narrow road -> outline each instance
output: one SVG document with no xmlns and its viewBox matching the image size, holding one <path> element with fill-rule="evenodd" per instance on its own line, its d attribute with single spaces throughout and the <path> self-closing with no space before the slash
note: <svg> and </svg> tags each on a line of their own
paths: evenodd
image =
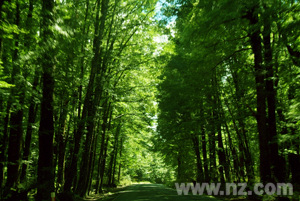
<svg viewBox="0 0 300 201">
<path fill-rule="evenodd" d="M 219 201 L 218 199 L 202 195 L 194 195 L 196 196 L 190 195 L 178 195 L 176 190 L 169 188 L 165 187 L 164 185 L 158 184 L 136 184 L 128 187 L 114 195 L 106 198 L 105 201 L 188 201 L 192 200 L 207 201 Z"/>
</svg>

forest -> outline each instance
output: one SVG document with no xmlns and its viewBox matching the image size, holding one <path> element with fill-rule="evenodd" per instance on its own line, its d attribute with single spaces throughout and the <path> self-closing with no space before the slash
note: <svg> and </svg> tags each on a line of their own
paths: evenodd
<svg viewBox="0 0 300 201">
<path fill-rule="evenodd" d="M 56 192 L 58 200 L 74 200 L 104 193 L 106 189 L 129 185 L 135 182 L 148 182 L 162 184 L 174 188 L 174 182 L 247 182 L 250 190 L 255 183 L 293 183 L 294 196 L 285 199 L 299 200 L 300 186 L 300 3 L 296 0 L 140 0 L 0 0 L 0 200 L 23 200 L 50 201 L 52 192 Z M 247 198 L 259 200 L 276 200 L 276 196 L 261 195 Z"/>
</svg>

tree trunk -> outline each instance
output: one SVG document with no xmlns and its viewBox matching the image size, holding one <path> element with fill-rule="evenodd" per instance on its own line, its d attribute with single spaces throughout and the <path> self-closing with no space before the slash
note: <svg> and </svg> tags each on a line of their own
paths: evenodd
<svg viewBox="0 0 300 201">
<path fill-rule="evenodd" d="M 93 178 L 94 173 L 96 157 L 97 146 L 98 140 L 98 134 L 95 134 L 95 139 L 93 139 L 93 144 L 92 153 L 90 155 L 90 165 L 91 169 L 90 167 L 88 175 L 89 177 L 87 184 L 88 182 L 88 187 L 87 192 L 88 190 L 88 196 L 92 186 L 93 181 L 92 183 L 94 176 Z M 99 120 L 98 120 L 99 122 L 101 121 Z M 96 126 L 99 127 L 99 126 L 100 125 Z"/>
<path fill-rule="evenodd" d="M 227 169 L 228 165 L 226 163 L 226 158 L 223 142 L 221 130 L 220 129 L 222 128 L 219 128 L 218 133 L 218 155 L 220 168 L 219 169 L 221 176 L 221 183 L 225 183 L 225 179 L 224 174 L 225 172 L 226 179 L 227 181 L 228 175 L 228 167 Z"/>
<path fill-rule="evenodd" d="M 82 153 L 82 157 L 81 166 L 79 174 L 78 184 L 76 189 L 76 193 L 77 193 L 81 196 L 85 196 L 88 185 L 88 173 L 90 168 L 90 156 L 92 148 L 92 143 L 94 136 L 94 125 L 95 117 L 96 111 L 95 113 L 96 107 L 93 107 L 94 104 L 89 104 L 89 113 L 87 123 L 87 129 L 88 131 L 86 136 L 86 140 L 84 145 L 84 149 Z"/>
<path fill-rule="evenodd" d="M 199 138 L 198 136 L 193 136 L 192 139 L 194 147 L 195 154 L 196 156 L 197 172 L 196 181 L 198 182 L 202 182 L 203 180 L 203 169 L 202 164 L 200 151 Z"/>
<path fill-rule="evenodd" d="M 66 139 L 66 126 L 67 118 L 69 110 L 68 108 L 69 106 L 69 101 L 64 101 L 61 106 L 62 107 L 61 109 L 62 111 L 60 112 L 59 125 L 57 133 L 57 156 L 58 160 L 57 165 L 58 165 L 57 176 L 57 188 L 63 186 L 64 180 L 65 160 Z"/>
<path fill-rule="evenodd" d="M 114 183 L 114 179 L 115 169 L 116 161 L 118 150 L 117 151 L 118 147 L 118 140 L 120 132 L 121 126 L 121 124 L 119 124 L 116 129 L 115 137 L 114 142 L 113 150 L 111 156 L 112 154 L 110 166 L 108 172 L 109 170 L 108 179 L 108 185 L 113 185 Z"/>
<path fill-rule="evenodd" d="M 217 76 L 217 72 L 215 71 L 213 76 L 214 84 L 214 91 L 215 91 L 213 104 L 215 109 L 214 108 L 216 118 L 214 119 L 216 119 L 215 124 L 216 122 L 217 139 L 218 143 L 218 152 L 219 166 L 219 170 L 221 181 L 221 183 L 225 183 L 225 181 L 229 176 L 228 164 L 226 162 L 226 156 L 223 141 L 222 134 L 222 130 L 221 126 L 223 121 L 222 122 L 221 116 L 222 112 L 222 104 L 220 98 L 219 88 L 219 84 Z"/>
<path fill-rule="evenodd" d="M 215 106 L 214 101 L 214 97 L 213 96 L 209 97 L 209 98 L 213 106 L 212 105 L 212 110 L 209 123 L 210 127 L 209 146 L 209 164 L 210 178 L 212 182 L 216 182 L 217 177 L 218 179 L 217 173 L 216 154 L 216 139 L 217 141 L 215 134 L 216 128 L 215 130 L 215 125 L 218 120 L 216 116 Z"/>
<path fill-rule="evenodd" d="M 100 177 L 100 181 L 99 190 L 97 191 L 103 192 L 102 188 L 103 186 L 103 181 L 105 168 L 106 162 L 107 154 L 109 139 L 110 139 L 109 134 L 106 139 L 106 141 L 104 145 L 104 154 L 101 162 Z M 110 113 L 109 116 L 109 120 L 107 129 L 110 130 L 110 128 L 112 117 L 112 111 L 113 113 L 112 109 L 108 112 Z"/>
<path fill-rule="evenodd" d="M 37 110 L 37 105 L 34 101 L 34 97 L 31 97 L 30 102 L 30 104 L 28 114 L 27 130 L 26 131 L 25 141 L 23 153 L 23 161 L 28 161 L 30 153 L 31 138 L 32 136 L 33 128 L 33 124 L 34 124 L 36 120 Z M 33 39 L 34 34 L 34 29 L 32 29 L 32 25 L 33 19 L 32 20 L 33 13 L 34 3 L 33 5 L 33 0 L 30 0 L 29 3 L 28 12 L 26 22 L 26 29 L 30 31 L 25 35 L 24 42 L 24 46 L 28 49 L 26 50 L 30 50 L 30 45 L 34 42 Z M 40 75 L 38 70 L 35 70 L 34 78 L 32 88 L 33 91 L 36 91 L 36 89 L 39 83 L 39 79 Z M 26 178 L 27 163 L 23 163 L 22 165 L 21 176 L 21 181 L 22 181 Z"/>
<path fill-rule="evenodd" d="M 42 80 L 43 78 L 43 91 L 42 95 L 43 95 L 41 103 L 41 115 L 39 133 L 39 148 L 38 171 L 38 180 L 37 178 L 38 185 L 36 199 L 38 201 L 46 200 L 50 200 L 50 193 L 54 191 L 54 178 L 53 155 L 53 143 L 54 131 L 53 112 L 54 100 L 53 102 L 54 83 L 54 79 L 53 74 L 54 66 L 53 55 L 50 55 L 47 50 L 44 52 L 42 65 L 43 73 Z M 53 22 L 53 18 L 54 0 L 43 0 L 42 5 L 42 30 L 41 37 L 42 35 L 42 40 L 47 48 L 47 41 L 53 37 L 52 32 L 50 28 Z"/>
<path fill-rule="evenodd" d="M 108 116 L 110 108 L 110 102 L 108 106 L 106 106 L 108 100 L 105 100 L 105 101 L 103 105 L 105 105 L 102 107 L 106 108 L 106 109 L 103 115 L 103 121 L 101 127 L 102 131 L 101 140 L 101 144 L 99 157 L 98 162 L 97 178 L 96 185 L 96 193 L 99 193 L 100 191 L 101 174 L 102 168 L 101 168 L 103 161 L 105 149 L 105 145 L 106 133 L 108 121 Z"/>
<path fill-rule="evenodd" d="M 25 140 L 24 148 L 23 153 L 23 159 L 24 161 L 28 161 L 30 153 L 30 149 L 31 141 L 33 130 L 33 124 L 35 123 L 37 114 L 37 104 L 35 103 L 33 98 L 31 98 L 28 114 L 28 120 L 26 133 Z M 34 78 L 33 86 L 33 90 L 36 90 L 37 85 L 38 87 L 39 79 L 39 74 L 37 70 L 36 70 Z M 22 181 L 26 178 L 27 164 L 23 162 L 21 176 L 21 181 Z"/>
<path fill-rule="evenodd" d="M 270 171 L 271 173 L 270 164 L 270 155 L 268 147 L 269 147 L 268 142 L 269 137 L 268 136 L 267 126 L 266 109 L 266 100 L 265 82 L 264 69 L 262 65 L 262 49 L 260 33 L 259 27 L 257 27 L 259 22 L 258 19 L 258 14 L 256 8 L 252 8 L 248 13 L 248 18 L 250 22 L 251 28 L 253 28 L 249 34 L 250 38 L 250 42 L 254 56 L 254 66 L 255 74 L 257 107 L 257 114 L 256 118 L 259 137 L 260 161 L 260 176 L 262 182 L 268 182 L 270 179 Z"/>
<path fill-rule="evenodd" d="M 119 140 L 117 139 L 116 149 L 114 159 L 113 169 L 112 178 L 112 182 L 110 182 L 114 185 L 112 186 L 116 186 L 115 179 L 116 168 L 117 162 L 118 149 L 119 145 Z"/>
<path fill-rule="evenodd" d="M 120 144 L 119 159 L 120 157 L 118 172 L 118 182 L 120 182 L 121 171 L 122 163 L 122 158 L 123 144 L 123 138 L 122 136 L 120 140 Z"/>
<path fill-rule="evenodd" d="M 114 162 L 115 150 L 113 149 L 110 154 L 110 157 L 109 164 L 107 172 L 108 182 L 107 181 L 108 186 L 111 186 L 112 184 L 112 178 L 113 164 Z M 114 143 L 115 145 L 115 142 Z"/>
<path fill-rule="evenodd" d="M 103 188 L 103 184 L 104 174 L 106 162 L 107 154 L 109 140 L 109 136 L 107 136 L 106 139 L 104 146 L 104 152 L 103 157 L 101 161 L 100 172 L 100 182 L 98 192 L 103 193 L 102 186 Z"/>
<path fill-rule="evenodd" d="M 270 140 L 269 138 L 269 143 L 271 168 L 275 181 L 279 179 L 280 181 L 284 181 L 284 174 L 282 174 L 280 166 L 282 165 L 279 160 L 278 145 L 277 133 L 276 124 L 276 99 L 275 95 L 276 93 L 274 88 L 273 77 L 274 79 L 273 65 L 272 63 L 273 61 L 271 43 L 270 35 L 271 35 L 271 13 L 267 12 L 271 10 L 265 6 L 264 25 L 263 35 L 264 51 L 264 57 L 266 73 L 266 91 L 268 107 L 268 129 Z"/>
<path fill-rule="evenodd" d="M 10 189 L 11 188 L 16 188 L 19 182 L 20 173 L 21 157 L 22 142 L 23 132 L 23 113 L 24 93 L 22 92 L 23 88 L 20 82 L 16 78 L 16 76 L 20 75 L 20 66 L 17 66 L 17 62 L 19 51 L 18 53 L 19 41 L 19 37 L 20 36 L 16 35 L 15 42 L 15 48 L 13 58 L 14 63 L 12 73 L 12 83 L 15 83 L 17 87 L 12 89 L 11 99 L 17 99 L 16 107 L 12 107 L 12 110 L 10 118 L 10 132 L 8 144 L 8 152 L 7 179 L 6 188 Z M 16 25 L 19 26 L 20 20 L 20 6 L 18 0 L 16 3 Z M 14 101 L 16 100 L 11 100 Z"/>
<path fill-rule="evenodd" d="M 6 114 L 4 120 L 4 124 L 3 133 L 1 137 L 0 150 L 0 188 L 1 190 L 0 195 L 2 196 L 4 188 L 2 188 L 2 187 L 4 183 L 4 169 L 6 161 L 6 152 L 8 137 L 8 130 L 9 120 L 11 104 L 10 101 L 8 101 L 6 110 Z"/>
<path fill-rule="evenodd" d="M 209 168 L 208 164 L 207 153 L 206 142 L 207 144 L 205 130 L 204 125 L 202 125 L 201 132 L 202 140 L 201 138 L 202 144 L 202 154 L 203 158 L 204 174 L 204 180 L 205 182 L 209 182 L 210 180 Z"/>
</svg>

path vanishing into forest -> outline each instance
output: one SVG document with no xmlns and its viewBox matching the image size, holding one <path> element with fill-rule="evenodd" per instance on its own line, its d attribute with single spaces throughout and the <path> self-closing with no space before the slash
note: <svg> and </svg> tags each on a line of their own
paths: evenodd
<svg viewBox="0 0 300 201">
<path fill-rule="evenodd" d="M 178 195 L 175 189 L 168 188 L 161 184 L 135 184 L 125 188 L 117 193 L 111 196 L 106 197 L 105 199 L 101 199 L 101 200 L 108 201 L 188 201 L 192 200 L 207 201 L 218 201 L 218 199 L 202 195 L 201 196 L 197 195 L 193 196 L 194 195 Z"/>
</svg>

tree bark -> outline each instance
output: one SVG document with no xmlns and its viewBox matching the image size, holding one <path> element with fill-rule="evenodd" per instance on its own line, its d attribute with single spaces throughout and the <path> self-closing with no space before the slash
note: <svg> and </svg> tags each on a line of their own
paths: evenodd
<svg viewBox="0 0 300 201">
<path fill-rule="evenodd" d="M 201 131 L 201 135 L 202 149 L 203 162 L 204 170 L 204 180 L 205 182 L 209 182 L 210 180 L 209 168 L 207 156 L 207 152 L 206 143 L 207 143 L 206 139 L 206 135 L 204 125 L 202 125 Z"/>
<path fill-rule="evenodd" d="M 24 146 L 23 155 L 23 159 L 24 161 L 28 161 L 30 153 L 30 149 L 31 141 L 33 130 L 33 124 L 35 123 L 37 114 L 37 104 L 35 103 L 33 98 L 31 98 L 28 114 L 28 120 L 26 133 Z M 37 70 L 36 70 L 34 78 L 33 86 L 33 90 L 36 90 L 37 85 L 38 87 L 39 79 L 39 74 Z M 27 164 L 23 162 L 21 176 L 21 181 L 22 181 L 26 178 Z"/>
<path fill-rule="evenodd" d="M 41 115 L 39 133 L 39 148 L 38 171 L 38 176 L 37 180 L 38 184 L 36 199 L 38 201 L 46 200 L 50 200 L 50 193 L 54 191 L 54 178 L 53 155 L 53 146 L 54 128 L 53 113 L 54 99 L 53 101 L 54 83 L 55 83 L 53 75 L 54 66 L 53 55 L 52 55 L 46 51 L 44 52 L 42 65 L 43 73 L 42 80 L 43 78 L 42 95 L 43 95 L 41 103 Z M 53 36 L 52 32 L 50 28 L 53 22 L 53 18 L 54 0 L 43 0 L 42 5 L 42 31 L 41 36 L 46 48 L 51 48 L 47 46 L 47 40 L 51 39 Z"/>
<path fill-rule="evenodd" d="M 276 124 L 276 93 L 274 88 L 274 84 L 273 80 L 274 80 L 273 60 L 270 34 L 271 36 L 271 18 L 270 13 L 267 13 L 271 10 L 265 6 L 264 23 L 263 37 L 264 49 L 264 57 L 266 73 L 266 91 L 268 107 L 268 129 L 270 140 L 269 138 L 269 143 L 271 168 L 275 180 L 284 181 L 284 174 L 282 174 L 280 166 L 281 166 L 279 158 L 278 147 L 277 131 Z"/>
<path fill-rule="evenodd" d="M 119 161 L 118 176 L 118 182 L 120 182 L 121 172 L 122 162 L 122 158 L 123 144 L 123 137 L 121 137 L 120 142 L 119 156 L 120 160 Z"/>
<path fill-rule="evenodd" d="M 109 170 L 108 179 L 108 185 L 113 185 L 114 183 L 114 177 L 115 171 L 116 161 L 118 150 L 117 151 L 118 147 L 118 141 L 120 140 L 118 140 L 120 132 L 121 126 L 121 124 L 119 124 L 116 129 L 115 137 L 114 142 L 113 150 L 111 155 L 111 159 L 110 166 L 108 172 Z"/>
<path fill-rule="evenodd" d="M 268 147 L 269 147 L 268 142 L 269 137 L 268 136 L 267 126 L 266 109 L 265 81 L 264 69 L 262 65 L 262 49 L 260 33 L 259 27 L 257 27 L 259 22 L 257 8 L 255 7 L 248 11 L 247 17 L 250 23 L 252 29 L 249 34 L 251 47 L 254 55 L 254 66 L 255 74 L 257 107 L 257 114 L 256 118 L 259 137 L 260 161 L 260 176 L 262 182 L 268 182 L 270 179 L 270 171 L 271 173 L 270 164 L 270 155 Z"/>
<path fill-rule="evenodd" d="M 110 139 L 109 134 L 106 139 L 106 141 L 104 145 L 104 154 L 101 162 L 100 177 L 100 181 L 99 190 L 97 191 L 103 192 L 102 188 L 103 186 L 103 182 L 105 167 L 106 162 L 107 154 L 109 139 Z M 110 130 L 111 121 L 112 117 L 112 110 L 110 110 L 109 113 L 109 117 L 108 128 L 106 129 Z"/>
<path fill-rule="evenodd" d="M 3 191 L 4 190 L 2 187 L 4 183 L 4 169 L 5 165 L 4 165 L 6 161 L 6 152 L 8 137 L 8 128 L 10 112 L 11 104 L 9 100 L 7 103 L 6 114 L 4 120 L 4 124 L 3 133 L 0 140 L 1 140 L 0 147 L 0 187 L 1 191 L 0 194 L 2 197 Z"/>
<path fill-rule="evenodd" d="M 59 120 L 59 125 L 57 133 L 57 145 L 57 151 L 58 157 L 57 155 L 58 160 L 57 165 L 58 165 L 57 176 L 57 188 L 63 186 L 64 182 L 65 159 L 66 143 L 66 126 L 67 118 L 69 110 L 69 101 L 64 101 L 61 106 L 62 108 L 61 114 Z"/>
<path fill-rule="evenodd" d="M 199 141 L 199 136 L 193 136 L 192 141 L 193 141 L 194 149 L 196 157 L 197 171 L 196 181 L 198 182 L 202 182 L 203 180 L 203 170 L 201 157 Z"/>
<path fill-rule="evenodd" d="M 101 140 L 101 144 L 99 157 L 98 162 L 97 178 L 96 185 L 96 193 L 99 193 L 100 191 L 101 174 L 102 168 L 103 158 L 104 160 L 105 144 L 106 134 L 108 122 L 108 117 L 111 103 L 108 104 L 108 107 L 107 105 L 107 101 L 109 100 L 105 100 L 104 105 L 103 103 L 105 110 L 102 118 L 103 120 L 101 127 L 102 131 Z"/>
<path fill-rule="evenodd" d="M 21 157 L 22 144 L 23 130 L 23 113 L 24 93 L 22 92 L 23 88 L 21 83 L 15 78 L 20 75 L 20 66 L 16 65 L 19 54 L 18 50 L 19 44 L 19 37 L 20 36 L 16 35 L 15 40 L 15 48 L 13 58 L 14 63 L 12 73 L 12 81 L 17 87 L 12 89 L 12 93 L 10 98 L 13 99 L 12 102 L 17 99 L 16 106 L 12 107 L 12 110 L 10 118 L 10 133 L 8 143 L 8 152 L 7 179 L 6 188 L 10 189 L 11 188 L 16 188 L 19 182 L 20 173 Z M 20 20 L 20 5 L 18 1 L 16 3 L 16 25 L 19 26 Z"/>
</svg>

